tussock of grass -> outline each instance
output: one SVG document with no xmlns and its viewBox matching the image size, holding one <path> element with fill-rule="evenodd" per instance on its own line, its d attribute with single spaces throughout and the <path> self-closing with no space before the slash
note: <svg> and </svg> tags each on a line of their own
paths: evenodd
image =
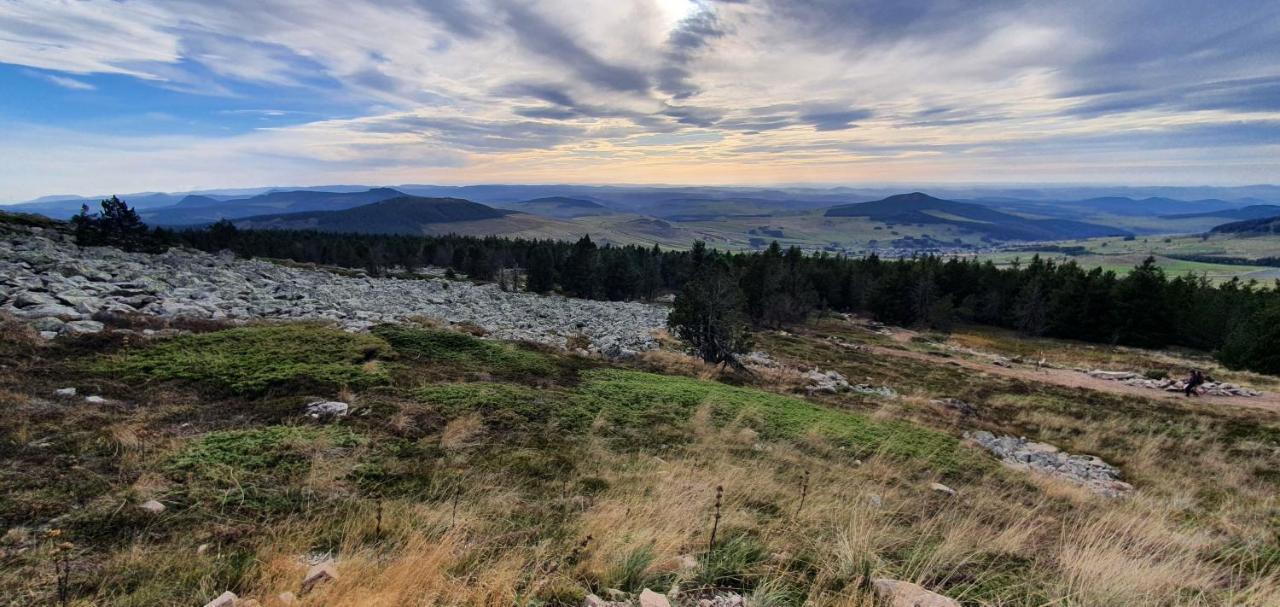
<svg viewBox="0 0 1280 607">
<path fill-rule="evenodd" d="M 142 349 L 96 359 L 89 365 L 92 371 L 131 381 L 149 382 L 175 380 L 194 382 L 214 391 L 247 396 L 258 396 L 274 390 L 337 389 L 343 387 L 364 387 L 388 381 L 387 374 L 376 365 L 364 364 L 391 351 L 386 342 L 375 336 L 351 334 L 325 325 L 290 324 L 238 328 L 208 333 L 182 336 L 150 345 Z"/>
<path fill-rule="evenodd" d="M 390 324 L 375 327 L 373 333 L 385 340 L 407 359 L 417 361 L 436 362 L 456 367 L 464 371 L 481 372 L 502 377 L 538 377 L 553 374 L 555 367 L 547 357 L 537 352 L 520 349 L 510 344 L 481 340 L 473 336 L 451 331 Z"/>
</svg>

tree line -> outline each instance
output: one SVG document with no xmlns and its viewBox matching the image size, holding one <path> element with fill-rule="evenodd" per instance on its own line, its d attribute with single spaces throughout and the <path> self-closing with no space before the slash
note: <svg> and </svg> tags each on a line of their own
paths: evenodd
<svg viewBox="0 0 1280 607">
<path fill-rule="evenodd" d="M 676 314 L 706 320 L 707 315 L 729 315 L 700 330 L 710 339 L 731 345 L 744 343 L 743 332 L 729 326 L 781 327 L 800 322 L 817 311 L 859 312 L 889 324 L 944 331 L 961 321 L 1015 329 L 1028 334 L 1143 347 L 1182 346 L 1215 352 L 1227 366 L 1280 374 L 1280 291 L 1280 283 L 1272 288 L 1235 279 L 1216 286 L 1203 276 L 1168 277 L 1150 258 L 1124 276 L 1098 268 L 1086 269 L 1071 261 L 1061 263 L 1038 257 L 1003 268 L 988 261 L 930 256 L 888 261 L 873 255 L 857 258 L 772 245 L 760 252 L 713 251 L 700 242 L 688 251 L 664 250 L 658 247 L 600 245 L 585 236 L 576 242 L 465 236 L 392 236 L 290 231 L 242 231 L 226 223 L 178 234 L 187 245 L 206 250 L 230 249 L 242 256 L 270 257 L 364 269 L 375 274 L 427 266 L 442 266 L 480 280 L 492 280 L 504 267 L 524 270 L 524 289 L 539 293 L 558 292 L 574 297 L 614 300 L 650 300 L 663 293 L 679 293 Z M 700 317 L 680 304 L 701 308 Z"/>
<path fill-rule="evenodd" d="M 362 269 L 376 276 L 437 265 L 485 282 L 512 268 L 524 274 L 522 288 L 539 293 L 559 292 L 573 297 L 613 300 L 651 300 L 663 293 L 678 293 L 672 315 L 673 328 L 703 357 L 716 363 L 733 363 L 733 352 L 749 347 L 749 328 L 781 327 L 800 322 L 819 311 L 857 312 L 894 325 L 945 331 L 961 321 L 1014 329 L 1032 335 L 1152 348 L 1182 346 L 1214 352 L 1226 366 L 1280 374 L 1280 280 L 1270 288 L 1236 279 L 1215 285 L 1203 276 L 1168 277 L 1151 257 L 1125 275 L 1037 257 L 1002 268 L 989 261 L 927 256 L 898 260 L 803 252 L 794 246 L 785 250 L 776 243 L 759 252 L 729 252 L 709 249 L 700 241 L 688 250 L 664 250 L 658 247 L 599 245 L 586 236 L 575 242 L 497 237 L 341 234 L 315 231 L 240 230 L 228 221 L 185 231 L 146 230 L 122 201 L 104 201 L 103 214 L 83 214 L 74 222 L 83 244 L 108 244 L 114 238 L 135 249 L 154 250 L 174 243 L 212 252 L 228 249 L 241 256 L 275 258 Z"/>
</svg>

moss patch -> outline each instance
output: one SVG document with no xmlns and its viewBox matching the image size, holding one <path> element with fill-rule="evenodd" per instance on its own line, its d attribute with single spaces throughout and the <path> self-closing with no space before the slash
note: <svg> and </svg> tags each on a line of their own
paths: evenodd
<svg viewBox="0 0 1280 607">
<path fill-rule="evenodd" d="M 547 356 L 537 352 L 521 349 L 511 344 L 481 340 L 471 336 L 451 331 L 417 328 L 404 325 L 381 325 L 373 329 L 373 333 L 387 342 L 406 359 L 418 361 L 440 363 L 462 371 L 481 372 L 509 378 L 536 377 L 545 377 L 555 372 L 555 366 Z"/>
<path fill-rule="evenodd" d="M 335 389 L 341 387 L 364 387 L 388 381 L 385 372 L 370 361 L 391 351 L 386 342 L 375 336 L 350 334 L 331 327 L 308 324 L 290 324 L 238 328 L 208 333 L 183 336 L 151 345 L 143 349 L 95 359 L 90 365 L 91 371 L 130 380 L 147 382 L 173 380 L 188 381 L 216 391 L 247 396 L 258 396 L 274 390 Z"/>
</svg>

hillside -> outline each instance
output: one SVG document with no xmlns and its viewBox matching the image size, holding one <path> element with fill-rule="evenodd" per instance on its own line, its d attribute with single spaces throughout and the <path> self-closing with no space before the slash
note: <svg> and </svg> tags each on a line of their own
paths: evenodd
<svg viewBox="0 0 1280 607">
<path fill-rule="evenodd" d="M 1002 240 L 1025 240 L 1030 241 L 1101 236 L 1124 235 L 1129 232 L 1110 227 L 1060 219 L 1032 219 L 1010 214 L 977 204 L 943 200 L 918 192 L 909 194 L 897 195 L 876 201 L 833 206 L 823 214 L 827 217 L 861 217 L 885 223 L 920 224 L 937 224 L 954 226 Z"/>
<path fill-rule="evenodd" d="M 1243 236 L 1259 236 L 1280 234 L 1280 215 L 1271 217 L 1234 222 L 1217 226 L 1212 229 L 1213 233 Z"/>
<path fill-rule="evenodd" d="M 485 221 L 507 217 L 510 213 L 465 200 L 450 198 L 427 198 L 412 196 L 400 196 L 394 198 L 339 211 L 316 211 L 245 217 L 236 221 L 238 227 L 253 229 L 313 229 L 323 231 L 380 234 L 419 234 L 430 224 Z"/>
<path fill-rule="evenodd" d="M 1242 220 L 1261 219 L 1280 216 L 1280 205 L 1265 204 L 1267 205 L 1252 205 L 1240 208 L 1184 214 L 1162 215 L 1161 218 L 1166 219 L 1213 218 L 1218 218 L 1226 220 Z"/>
<path fill-rule="evenodd" d="M 615 211 L 605 206 L 590 200 L 560 196 L 551 196 L 521 201 L 513 203 L 498 204 L 494 206 L 542 216 L 563 219 L 571 219 L 581 217 L 613 214 Z"/>
</svg>

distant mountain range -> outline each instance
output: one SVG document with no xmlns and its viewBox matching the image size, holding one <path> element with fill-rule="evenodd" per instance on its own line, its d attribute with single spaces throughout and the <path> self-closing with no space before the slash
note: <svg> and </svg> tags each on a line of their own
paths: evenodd
<svg viewBox="0 0 1280 607">
<path fill-rule="evenodd" d="M 872 247 L 912 248 L 929 241 L 942 246 L 983 246 L 992 242 L 1054 240 L 1135 234 L 1200 233 L 1229 220 L 1256 219 L 1280 213 L 1280 207 L 1259 196 L 1280 200 L 1280 187 L 1165 189 L 1161 188 L 944 188 L 926 193 L 901 194 L 878 188 L 753 188 L 555 185 L 402 186 L 374 187 L 338 186 L 166 193 L 148 192 L 123 196 L 149 224 L 175 227 L 204 225 L 225 218 L 252 227 L 306 227 L 314 229 L 349 229 L 379 233 L 436 233 L 445 226 L 460 233 L 517 235 L 534 238 L 563 238 L 588 233 L 602 242 L 643 243 L 684 246 L 697 237 L 717 246 L 748 248 L 775 238 L 786 244 L 833 250 Z M 49 197 L 3 208 L 66 219 L 84 204 L 96 207 L 97 197 Z M 1186 199 L 1157 196 L 1134 197 L 1109 195 L 1071 198 L 1067 195 L 1116 192 L 1212 196 Z M 414 201 L 363 208 L 404 197 Z"/>
<path fill-rule="evenodd" d="M 892 196 L 876 201 L 835 206 L 825 212 L 826 217 L 863 217 L 880 222 L 898 224 L 943 224 L 962 228 L 1003 240 L 1050 240 L 1129 235 L 1128 231 L 1111 227 L 1061 219 L 1035 219 L 1018 216 L 978 204 L 944 200 L 919 192 Z"/>
<path fill-rule="evenodd" d="M 240 199 L 221 200 L 201 195 L 183 197 L 176 205 L 158 208 L 143 209 L 139 212 L 144 221 L 156 225 L 193 225 L 213 222 L 223 218 L 234 219 L 258 215 L 318 211 L 333 211 L 346 209 L 406 195 L 390 188 L 376 188 L 365 191 L 351 192 L 283 191 L 273 192 Z"/>
</svg>

